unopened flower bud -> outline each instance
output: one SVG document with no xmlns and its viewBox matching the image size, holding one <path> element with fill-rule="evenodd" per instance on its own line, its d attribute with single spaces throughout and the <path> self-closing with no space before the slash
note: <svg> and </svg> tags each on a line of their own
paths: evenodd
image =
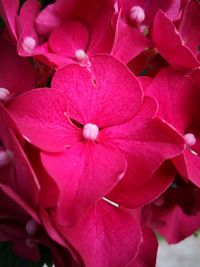
<svg viewBox="0 0 200 267">
<path fill-rule="evenodd" d="M 10 95 L 10 92 L 5 88 L 0 87 L 0 102 L 2 102 L 8 99 L 9 95 Z"/>
<path fill-rule="evenodd" d="M 27 36 L 29 37 L 26 37 L 23 41 L 22 46 L 25 52 L 26 51 L 27 53 L 31 53 L 36 46 L 36 42 L 34 38 Z"/>
<path fill-rule="evenodd" d="M 132 24 L 133 23 L 134 25 L 138 25 L 140 24 L 144 21 L 145 17 L 145 13 L 143 8 L 139 6 L 133 6 L 130 11 L 129 16 L 129 18 Z"/>
<path fill-rule="evenodd" d="M 30 219 L 26 224 L 25 228 L 27 233 L 31 236 L 34 236 L 36 234 L 38 227 L 38 225 L 36 221 L 32 219 Z"/>
<path fill-rule="evenodd" d="M 0 153 L 0 167 L 2 167 L 10 163 L 10 162 L 12 158 L 12 152 L 8 150 L 4 151 L 6 150 L 1 150 Z"/>
<path fill-rule="evenodd" d="M 189 146 L 193 146 L 196 142 L 196 138 L 195 138 L 194 134 L 190 133 L 188 133 L 184 135 L 184 139 L 187 145 Z"/>
</svg>

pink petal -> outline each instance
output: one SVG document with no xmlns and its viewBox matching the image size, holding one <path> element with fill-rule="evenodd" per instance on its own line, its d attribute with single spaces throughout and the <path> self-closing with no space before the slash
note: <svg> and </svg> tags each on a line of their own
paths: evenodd
<svg viewBox="0 0 200 267">
<path fill-rule="evenodd" d="M 126 63 L 130 61 L 139 54 L 145 49 L 150 47 L 151 43 L 138 29 L 133 27 L 125 22 L 121 17 L 121 12 L 118 17 L 116 28 L 115 38 L 111 54 Z"/>
<path fill-rule="evenodd" d="M 194 54 L 197 57 L 200 53 L 199 48 L 200 50 L 200 25 L 199 21 L 200 13 L 200 5 L 198 1 L 188 1 L 187 5 L 184 8 L 184 10 L 179 29 L 180 34 L 185 43 L 191 50 Z"/>
<path fill-rule="evenodd" d="M 148 204 L 160 195 L 169 187 L 177 173 L 173 166 L 170 162 L 166 161 L 154 172 L 152 176 L 146 177 L 146 179 L 141 178 L 141 180 L 134 178 L 135 171 L 134 166 L 129 167 L 125 176 L 110 193 L 106 197 L 110 200 L 117 203 L 122 206 L 129 208 L 136 208 Z"/>
<path fill-rule="evenodd" d="M 46 88 L 30 91 L 16 98 L 9 106 L 9 110 L 12 115 L 25 138 L 31 143 L 40 148 L 47 151 L 52 152 L 60 152 L 65 150 L 65 147 L 70 146 L 75 143 L 79 141 L 82 136 L 81 131 L 70 123 L 67 115 L 68 107 L 67 101 L 64 96 L 64 95 L 57 91 Z"/>
<path fill-rule="evenodd" d="M 23 5 L 20 10 L 19 19 L 19 24 L 20 38 L 18 44 L 18 51 L 20 55 L 27 55 L 32 53 L 32 52 L 38 44 L 39 40 L 38 39 L 38 35 L 35 29 L 34 25 L 36 16 L 38 15 L 40 7 L 41 7 L 40 3 L 36 0 L 27 0 Z M 24 42 L 26 41 L 26 38 L 29 38 L 30 40 L 26 46 L 24 46 Z"/>
<path fill-rule="evenodd" d="M 27 158 L 21 146 L 14 133 L 10 127 L 12 127 L 8 120 L 5 120 L 6 117 L 10 118 L 9 117 L 6 111 L 0 105 L 0 122 L 1 126 L 0 135 L 0 139 L 2 143 L 6 150 L 10 151 L 12 153 L 12 157 L 11 162 L 8 166 L 9 172 L 5 172 L 5 174 L 1 173 L 1 183 L 4 183 L 12 188 L 18 194 L 30 205 L 33 207 L 37 207 L 40 189 L 40 186 L 37 179 Z"/>
<path fill-rule="evenodd" d="M 143 241 L 140 246 L 139 248 L 139 252 L 134 260 L 129 263 L 126 267 L 155 267 L 156 263 L 157 252 L 158 246 L 158 242 L 156 237 L 153 231 L 150 229 L 146 227 L 143 227 L 142 229 L 143 237 Z"/>
<path fill-rule="evenodd" d="M 154 23 L 152 34 L 152 37 L 155 44 L 155 46 L 163 57 L 169 62 L 169 64 L 176 68 L 178 68 L 182 70 L 186 70 L 191 69 L 196 67 L 200 64 L 199 63 L 188 47 L 184 45 L 180 35 L 173 24 L 167 16 L 161 11 L 162 10 L 158 11 L 155 18 Z"/>
<path fill-rule="evenodd" d="M 77 21 L 70 20 L 61 25 L 61 26 L 54 29 L 49 38 L 49 44 L 51 49 L 56 53 L 60 55 L 72 58 L 75 58 L 75 52 L 80 49 L 84 51 L 86 50 L 88 44 L 89 36 L 87 30 L 82 24 Z"/>
<path fill-rule="evenodd" d="M 52 87 L 61 90 L 67 97 L 70 104 L 69 109 L 69 113 L 72 118 L 82 124 L 91 123 L 95 124 L 99 127 L 104 127 L 118 124 L 132 118 L 139 108 L 142 100 L 142 92 L 138 81 L 128 70 L 125 65 L 110 56 L 96 56 L 91 59 L 91 72 L 84 67 L 77 65 L 71 65 L 57 71 L 52 82 Z"/>
<path fill-rule="evenodd" d="M 200 187 L 200 159 L 199 155 L 193 155 L 188 149 L 184 151 L 183 155 L 179 156 L 174 159 L 174 163 L 177 169 L 183 177 L 187 178 L 191 181 L 197 186 Z"/>
<path fill-rule="evenodd" d="M 138 247 L 141 241 L 141 234 L 140 229 L 133 217 L 124 211 L 111 206 L 103 201 L 100 201 L 85 214 L 74 228 L 69 228 L 58 226 L 58 228 L 61 233 L 80 253 L 84 261 L 85 266 L 90 267 L 109 267 L 113 266 L 118 267 L 125 266 L 133 258 L 134 258 L 138 250 Z"/>
<path fill-rule="evenodd" d="M 50 176 L 55 180 L 59 187 L 60 191 L 59 206 L 55 216 L 62 225 L 72 225 L 76 223 L 79 218 L 88 208 L 92 204 L 110 190 L 122 177 L 126 169 L 126 162 L 123 156 L 117 151 L 111 147 L 88 142 L 90 143 L 81 143 L 71 148 L 67 149 L 65 153 L 56 155 L 44 153 L 41 154 L 42 162 Z"/>
<path fill-rule="evenodd" d="M 80 0 L 67 0 L 69 1 L 61 0 L 57 0 L 55 3 L 55 8 L 56 12 L 57 12 L 65 17 L 70 14 L 70 13 L 79 1 Z"/>
<path fill-rule="evenodd" d="M 194 215 L 189 215 L 185 214 L 181 208 L 177 205 L 170 210 L 170 211 L 163 215 L 160 219 L 165 222 L 163 225 L 158 228 L 157 229 L 160 234 L 165 237 L 165 238 L 169 244 L 174 244 L 179 242 L 193 234 L 199 227 L 200 216 L 200 212 Z"/>
<path fill-rule="evenodd" d="M 19 57 L 17 54 L 16 48 L 7 42 L 5 39 L 1 38 L 0 41 L 0 70 L 1 68 L 0 77 L 0 87 L 7 89 L 10 93 L 8 97 L 10 98 L 10 97 L 28 90 L 32 89 L 34 85 L 35 81 L 35 77 L 32 65 L 30 63 L 27 59 Z"/>
<path fill-rule="evenodd" d="M 33 169 L 36 175 L 38 180 L 41 187 L 40 191 L 39 200 L 40 206 L 43 207 L 47 208 L 56 207 L 58 203 L 59 190 L 57 185 L 53 179 L 48 175 L 41 162 L 40 155 L 40 150 L 28 143 L 27 143 L 24 149 L 31 163 Z"/>
<path fill-rule="evenodd" d="M 183 134 L 192 121 L 197 115 L 197 110 L 199 109 L 200 93 L 194 86 L 191 80 L 186 77 L 182 74 L 178 72 L 174 71 L 170 69 L 165 69 L 160 71 L 147 88 L 146 87 L 145 93 L 153 97 L 158 101 L 159 105 L 158 115 L 172 125 L 179 131 Z"/>
<path fill-rule="evenodd" d="M 106 6 L 104 2 L 104 4 L 103 8 L 98 8 L 100 9 L 96 12 L 95 19 L 88 25 L 88 29 L 90 33 L 90 38 L 91 38 L 89 43 L 88 52 L 89 55 L 92 55 L 100 53 L 110 53 L 113 43 L 114 36 L 113 31 L 110 24 L 111 24 L 111 18 L 114 11 L 114 7 L 107 4 Z"/>
<path fill-rule="evenodd" d="M 127 206 L 132 208 L 138 205 L 138 203 L 144 203 L 144 201 L 148 200 L 151 193 L 155 196 L 159 191 L 162 192 L 170 182 L 171 175 L 167 173 L 167 180 L 163 180 L 163 185 L 161 184 L 156 190 L 158 191 L 151 192 L 145 191 L 145 197 L 141 194 L 140 199 L 134 198 L 135 191 L 134 188 L 143 188 L 143 185 L 148 184 L 148 180 L 156 169 L 166 160 L 180 154 L 184 148 L 184 142 L 180 135 L 179 135 L 167 124 L 157 118 L 150 120 L 139 121 L 139 114 L 137 119 L 118 126 L 119 127 L 112 127 L 104 130 L 105 138 L 108 137 L 111 142 L 117 146 L 124 155 L 126 155 L 128 162 L 127 172 L 124 178 L 118 184 L 109 197 L 113 201 Z M 147 186 L 151 186 L 151 181 L 149 179 L 150 185 Z M 129 192 L 129 195 L 126 193 Z"/>
<path fill-rule="evenodd" d="M 12 36 L 17 40 L 16 22 L 16 18 L 19 7 L 19 0 L 1 0 L 0 3 L 0 16 L 2 16 L 11 35 Z"/>
<path fill-rule="evenodd" d="M 56 228 L 51 220 L 50 216 L 49 215 L 46 210 L 41 208 L 40 211 L 39 210 L 41 220 L 50 238 L 54 241 L 60 245 L 64 248 L 67 248 L 70 252 L 74 259 L 78 261 L 81 261 L 80 256 L 78 253 L 67 240 L 67 238 L 64 238 L 59 232 Z M 72 266 L 75 267 L 77 266 Z"/>
<path fill-rule="evenodd" d="M 61 24 L 61 19 L 55 10 L 55 4 L 49 4 L 47 7 L 40 12 L 35 21 L 35 25 L 38 33 L 45 36 L 50 34 L 53 29 L 57 27 Z"/>
</svg>

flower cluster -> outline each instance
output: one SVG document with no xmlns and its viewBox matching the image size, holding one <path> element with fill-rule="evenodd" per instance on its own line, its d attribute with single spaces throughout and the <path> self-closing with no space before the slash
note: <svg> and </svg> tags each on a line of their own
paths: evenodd
<svg viewBox="0 0 200 267">
<path fill-rule="evenodd" d="M 154 231 L 158 231 L 170 243 L 175 243 L 194 233 L 200 226 L 200 115 L 199 111 L 200 93 L 200 3 L 196 0 L 147 1 L 143 0 L 65 0 L 47 1 L 27 0 L 20 4 L 18 0 L 0 0 L 0 15 L 4 24 L 0 30 L 0 198 L 0 241 L 10 241 L 15 254 L 30 260 L 38 261 L 41 255 L 40 246 L 49 247 L 56 267 L 155 267 L 158 244 Z"/>
</svg>

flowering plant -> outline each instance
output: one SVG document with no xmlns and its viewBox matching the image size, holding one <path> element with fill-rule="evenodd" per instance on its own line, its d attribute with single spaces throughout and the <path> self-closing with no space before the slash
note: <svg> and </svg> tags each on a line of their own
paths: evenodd
<svg viewBox="0 0 200 267">
<path fill-rule="evenodd" d="M 2 256 L 2 266 L 41 266 L 45 265 L 59 267 L 155 267 L 158 245 L 155 233 L 159 233 L 170 243 L 177 243 L 195 232 L 200 226 L 200 159 L 199 155 L 200 119 L 199 111 L 200 93 L 200 3 L 196 0 L 147 1 L 143 0 L 62 0 L 48 1 L 28 0 L 24 1 L 12 0 L 0 0 L 1 27 L 0 32 L 0 220 L 0 238 L 2 250 L 9 247 L 19 258 Z"/>
</svg>

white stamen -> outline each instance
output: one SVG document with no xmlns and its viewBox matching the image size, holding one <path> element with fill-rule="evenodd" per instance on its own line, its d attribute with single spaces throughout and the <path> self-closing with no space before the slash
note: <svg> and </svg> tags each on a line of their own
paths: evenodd
<svg viewBox="0 0 200 267">
<path fill-rule="evenodd" d="M 34 48 L 36 47 L 36 42 L 34 38 L 33 40 L 33 38 L 29 36 L 27 37 L 23 40 L 22 46 L 25 52 L 26 51 L 27 53 L 31 53 Z"/>
<path fill-rule="evenodd" d="M 83 137 L 86 139 L 94 141 L 97 139 L 99 133 L 99 129 L 98 128 L 95 124 L 89 123 L 85 125 L 84 124 L 83 131 Z"/>
<path fill-rule="evenodd" d="M 29 238 L 28 237 L 25 241 L 27 246 L 30 248 L 34 248 L 36 246 L 36 242 L 33 240 Z"/>
<path fill-rule="evenodd" d="M 193 146 L 196 142 L 196 138 L 195 138 L 194 134 L 190 133 L 188 133 L 184 135 L 184 139 L 187 145 L 189 146 Z"/>
<path fill-rule="evenodd" d="M 80 49 L 78 50 L 76 50 L 75 53 L 75 58 L 79 61 L 81 62 L 82 61 L 86 58 L 86 54 L 84 50 Z"/>
<path fill-rule="evenodd" d="M 30 219 L 26 224 L 25 228 L 26 232 L 31 236 L 34 236 L 36 234 L 38 227 L 38 225 L 36 221 L 32 219 Z"/>
<path fill-rule="evenodd" d="M 7 100 L 7 99 L 9 96 L 10 92 L 5 88 L 0 87 L 0 102 L 3 101 Z"/>
<path fill-rule="evenodd" d="M 116 202 L 111 201 L 108 199 L 104 197 L 102 197 L 103 200 L 107 202 L 113 206 L 117 207 L 118 208 L 119 208 L 119 204 L 115 203 Z"/>
<path fill-rule="evenodd" d="M 2 167 L 8 164 L 9 164 L 10 160 L 11 162 L 12 156 L 12 152 L 8 150 L 6 151 L 0 151 L 0 167 Z"/>
<path fill-rule="evenodd" d="M 195 151 L 191 149 L 188 150 L 192 153 L 190 154 L 192 154 L 196 156 L 198 156 L 198 153 Z"/>
<path fill-rule="evenodd" d="M 137 25 L 141 24 L 144 21 L 145 17 L 145 13 L 143 8 L 139 6 L 133 6 L 130 11 L 129 16 L 131 22 Z"/>
</svg>

